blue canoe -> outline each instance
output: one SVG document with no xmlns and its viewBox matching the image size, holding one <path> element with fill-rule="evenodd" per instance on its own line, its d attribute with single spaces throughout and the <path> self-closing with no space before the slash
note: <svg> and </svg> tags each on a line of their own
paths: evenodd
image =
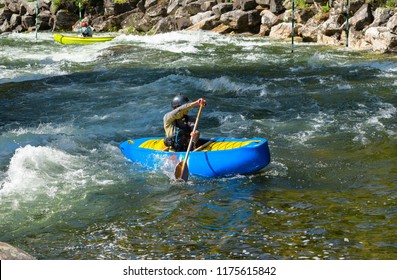
<svg viewBox="0 0 397 280">
<path fill-rule="evenodd" d="M 189 153 L 188 164 L 189 173 L 193 175 L 208 177 L 217 177 L 241 174 L 248 174 L 258 171 L 267 166 L 270 162 L 270 153 L 267 140 L 263 138 L 210 138 L 206 139 L 200 139 L 197 144 L 197 149 Z M 120 148 L 125 157 L 134 162 L 155 170 L 164 170 L 164 166 L 175 166 L 186 157 L 186 152 L 180 152 L 166 151 L 167 147 L 163 144 L 163 137 L 154 137 L 150 138 L 143 138 L 125 141 L 120 144 Z"/>
</svg>

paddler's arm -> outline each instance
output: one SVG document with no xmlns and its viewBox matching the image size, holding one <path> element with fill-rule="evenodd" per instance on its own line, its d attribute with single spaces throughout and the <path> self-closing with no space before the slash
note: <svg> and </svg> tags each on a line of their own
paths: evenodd
<svg viewBox="0 0 397 280">
<path fill-rule="evenodd" d="M 200 132 L 198 130 L 190 132 L 190 136 L 193 138 L 193 142 L 196 144 L 200 136 Z M 201 98 L 194 102 L 195 104 L 195 106 L 200 106 L 202 105 L 203 107 L 206 106 L 207 103 L 205 99 Z M 194 117 L 194 122 L 191 127 L 192 131 L 194 128 L 194 124 L 196 122 L 196 119 Z"/>
<path fill-rule="evenodd" d="M 185 115 L 186 115 L 189 110 L 196 106 L 200 106 L 200 104 L 206 105 L 206 101 L 201 98 L 193 102 L 182 105 L 170 112 L 166 114 L 165 115 L 163 119 L 164 127 L 165 133 L 166 131 L 166 136 L 168 137 L 172 135 L 172 126 L 174 121 L 178 119 L 180 119 Z"/>
</svg>

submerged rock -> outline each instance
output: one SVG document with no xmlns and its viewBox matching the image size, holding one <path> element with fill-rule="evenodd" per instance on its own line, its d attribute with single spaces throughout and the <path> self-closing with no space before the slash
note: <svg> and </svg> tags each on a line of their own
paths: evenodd
<svg viewBox="0 0 397 280">
<path fill-rule="evenodd" d="M 22 250 L 12 246 L 6 243 L 0 242 L 0 260 L 33 260 L 37 258 L 35 258 L 26 252 Z"/>
</svg>

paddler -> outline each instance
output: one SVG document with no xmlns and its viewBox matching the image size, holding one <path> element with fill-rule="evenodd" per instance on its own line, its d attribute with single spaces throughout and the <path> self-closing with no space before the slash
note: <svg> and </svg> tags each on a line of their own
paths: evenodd
<svg viewBox="0 0 397 280">
<path fill-rule="evenodd" d="M 180 94 L 178 94 L 172 99 L 171 103 L 172 111 L 165 114 L 163 120 L 165 133 L 164 144 L 168 147 L 174 151 L 185 151 L 188 149 L 190 138 L 193 137 L 193 143 L 196 144 L 199 138 L 200 134 L 197 130 L 193 132 L 194 124 L 195 126 L 196 117 L 190 116 L 188 115 L 188 111 L 192 109 L 193 107 L 202 105 L 204 106 L 208 103 L 202 98 L 201 98 L 191 103 L 188 98 Z"/>
<path fill-rule="evenodd" d="M 82 29 L 81 30 L 82 36 L 85 37 L 92 37 L 93 33 L 93 31 L 91 27 L 90 27 L 86 21 L 83 21 L 81 24 Z"/>
</svg>

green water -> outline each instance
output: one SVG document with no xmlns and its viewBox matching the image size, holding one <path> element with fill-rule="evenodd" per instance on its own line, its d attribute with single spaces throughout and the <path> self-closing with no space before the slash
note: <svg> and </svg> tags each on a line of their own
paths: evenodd
<svg viewBox="0 0 397 280">
<path fill-rule="evenodd" d="M 272 42 L 265 38 L 229 37 L 203 32 L 177 32 L 151 36 L 121 36 L 110 42 L 88 46 L 61 45 L 54 42 L 51 34 L 40 34 L 37 43 L 32 34 L 11 34 L 0 38 L 0 240 L 21 248 L 39 259 L 397 259 L 397 253 L 397 81 L 397 61 L 395 56 L 374 54 L 308 44 L 297 44 L 293 55 L 287 42 Z M 188 184 L 175 183 L 168 172 L 154 172 L 127 161 L 117 147 L 125 139 L 163 135 L 162 118 L 177 91 L 195 99 L 203 96 L 209 102 L 202 114 L 199 129 L 204 137 L 264 137 L 268 139 L 272 158 L 271 164 L 256 174 L 223 178 L 197 178 L 191 175 Z"/>
</svg>

